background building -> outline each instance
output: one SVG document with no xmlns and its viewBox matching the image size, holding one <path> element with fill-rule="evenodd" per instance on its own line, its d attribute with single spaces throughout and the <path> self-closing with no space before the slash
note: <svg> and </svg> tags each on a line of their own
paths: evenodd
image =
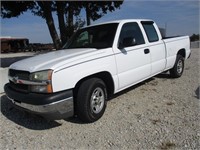
<svg viewBox="0 0 200 150">
<path fill-rule="evenodd" d="M 15 52 L 20 51 L 24 51 L 27 47 L 28 49 L 29 41 L 27 38 L 8 37 L 0 37 L 1 43 L 1 52 L 8 52 L 12 51 Z"/>
</svg>

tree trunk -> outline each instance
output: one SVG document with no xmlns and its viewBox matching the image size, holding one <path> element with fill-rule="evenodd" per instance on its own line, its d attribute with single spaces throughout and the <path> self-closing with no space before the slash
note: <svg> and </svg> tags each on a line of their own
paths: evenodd
<svg viewBox="0 0 200 150">
<path fill-rule="evenodd" d="M 62 43 L 62 47 L 67 41 L 67 35 L 66 31 L 67 31 L 64 18 L 64 8 L 66 4 L 65 2 L 61 1 L 56 1 L 57 10 L 58 18 L 59 26 L 60 34 Z"/>
<path fill-rule="evenodd" d="M 75 2 L 69 2 L 68 9 L 68 31 L 69 39 L 71 37 L 74 31 L 73 20 L 73 3 Z"/>
<path fill-rule="evenodd" d="M 85 7 L 86 15 L 87 25 L 88 27 L 91 23 L 90 18 L 90 11 L 88 5 Z"/>
<path fill-rule="evenodd" d="M 50 32 L 50 34 L 52 38 L 54 45 L 56 49 L 60 49 L 61 47 L 61 43 L 55 27 L 54 22 L 51 11 L 51 3 L 50 1 L 46 2 L 48 1 L 43 2 L 45 1 L 38 1 L 38 5 L 40 6 L 44 13 L 45 19 L 48 26 L 48 28 Z"/>
</svg>

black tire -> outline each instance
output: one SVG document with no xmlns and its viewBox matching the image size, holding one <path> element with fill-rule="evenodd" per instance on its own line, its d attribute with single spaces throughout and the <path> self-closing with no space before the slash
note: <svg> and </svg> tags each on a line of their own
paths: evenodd
<svg viewBox="0 0 200 150">
<path fill-rule="evenodd" d="M 104 113 L 106 108 L 107 98 L 107 92 L 105 83 L 100 79 L 98 78 L 90 78 L 92 79 L 85 80 L 80 86 L 78 90 L 78 92 L 76 102 L 76 111 L 78 118 L 87 123 L 95 122 L 96 121 L 102 117 Z"/>
<path fill-rule="evenodd" d="M 182 76 L 184 69 L 184 60 L 183 56 L 178 54 L 176 60 L 174 67 L 171 69 L 170 70 L 170 76 L 174 78 L 178 78 Z"/>
</svg>

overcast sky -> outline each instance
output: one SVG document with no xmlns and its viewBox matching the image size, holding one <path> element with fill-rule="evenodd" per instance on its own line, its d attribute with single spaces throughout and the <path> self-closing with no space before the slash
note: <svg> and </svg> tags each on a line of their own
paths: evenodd
<svg viewBox="0 0 200 150">
<path fill-rule="evenodd" d="M 200 29 L 199 28 L 199 14 L 200 14 L 199 10 L 200 4 L 199 0 L 179 0 L 181 1 L 175 0 L 158 0 L 150 1 L 137 0 L 139 1 L 131 0 L 125 0 L 120 9 L 113 12 L 105 15 L 98 20 L 91 23 L 93 24 L 100 23 L 106 21 L 116 20 L 123 19 L 153 19 L 157 23 L 159 27 L 163 27 L 163 28 L 167 27 L 167 36 L 180 35 L 192 35 L 193 33 L 198 34 Z M 1 19 L 1 36 L 23 37 L 28 38 L 31 43 L 52 43 L 52 41 L 45 20 L 37 16 L 35 16 L 28 12 L 26 12 L 17 18 L 5 19 Z M 55 13 L 54 17 L 56 26 L 57 26 L 57 17 Z M 80 13 L 81 17 L 85 18 L 84 13 Z"/>
</svg>

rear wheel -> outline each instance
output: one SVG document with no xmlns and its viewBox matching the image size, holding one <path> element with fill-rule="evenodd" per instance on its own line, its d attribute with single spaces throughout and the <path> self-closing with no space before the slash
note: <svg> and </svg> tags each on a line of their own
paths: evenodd
<svg viewBox="0 0 200 150">
<path fill-rule="evenodd" d="M 105 111 L 106 107 L 107 94 L 106 87 L 105 83 L 100 79 L 98 78 L 92 78 L 87 80 L 86 80 L 80 85 L 77 96 L 76 102 L 76 110 L 78 118 L 79 118 L 83 121 L 88 123 L 96 121 L 101 118 Z"/>
<path fill-rule="evenodd" d="M 184 70 L 184 60 L 183 56 L 178 54 L 176 60 L 174 67 L 171 69 L 170 68 L 170 73 L 171 77 L 176 78 L 181 77 Z"/>
</svg>

